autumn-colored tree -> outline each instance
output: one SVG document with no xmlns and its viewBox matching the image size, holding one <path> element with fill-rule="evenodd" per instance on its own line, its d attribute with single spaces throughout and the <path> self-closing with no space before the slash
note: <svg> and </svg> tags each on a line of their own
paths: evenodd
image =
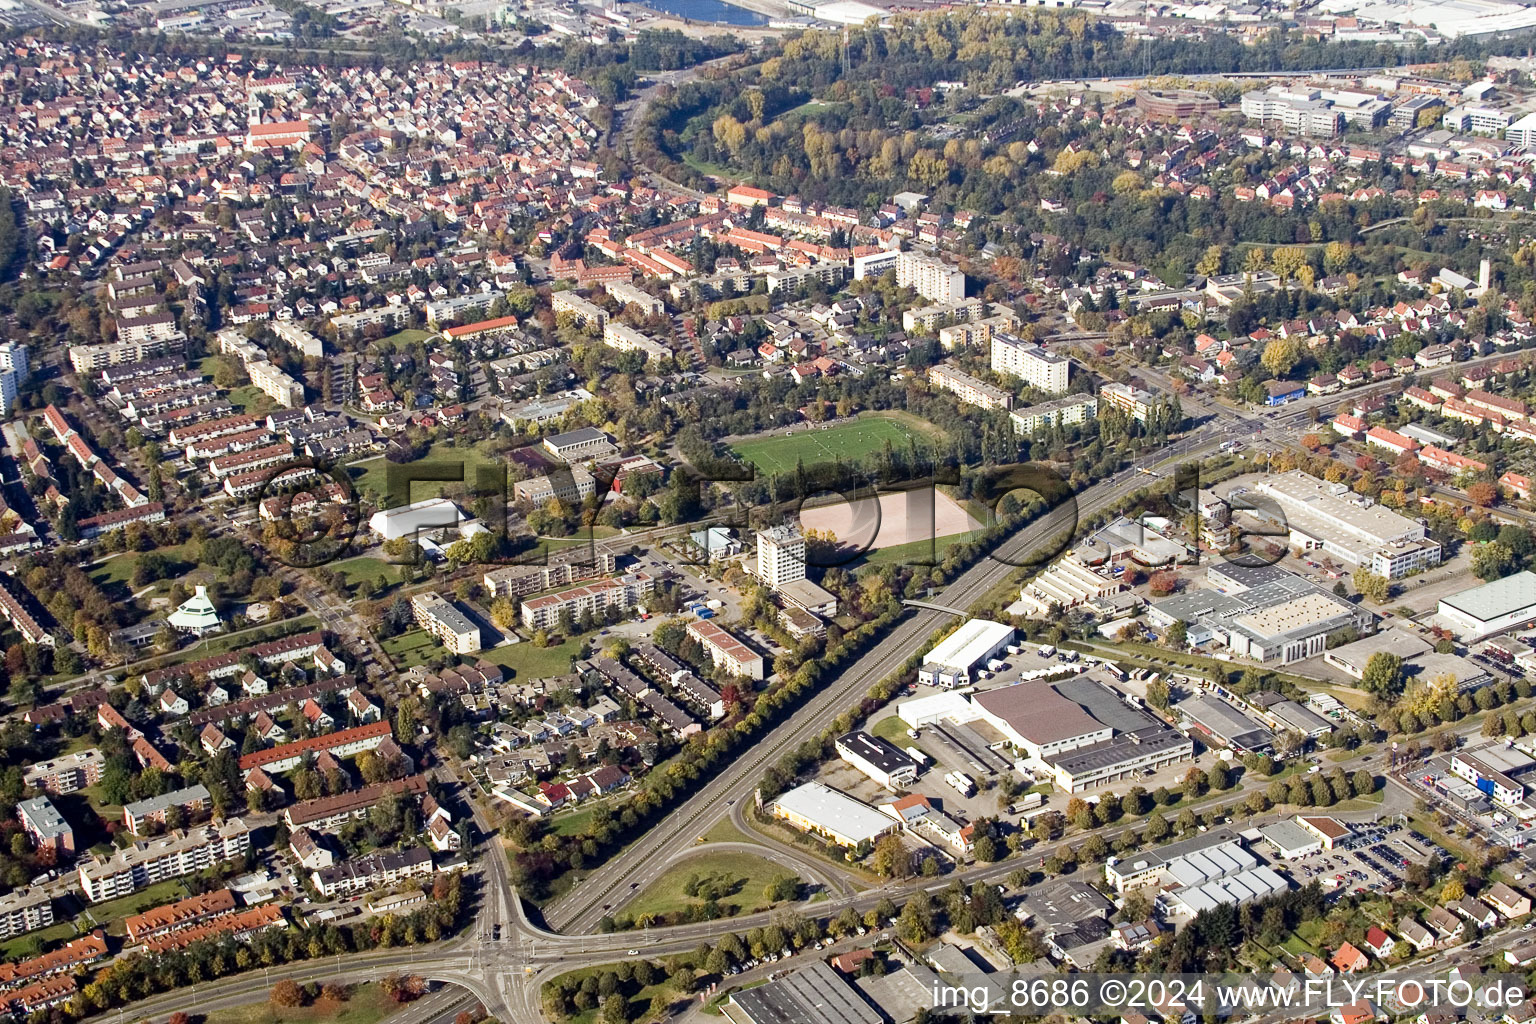
<svg viewBox="0 0 1536 1024">
<path fill-rule="evenodd" d="M 304 993 L 301 987 L 292 979 L 283 979 L 274 985 L 270 992 L 270 1000 L 275 1006 L 289 1008 L 301 1006 L 304 1001 Z"/>
<path fill-rule="evenodd" d="M 1180 579 L 1174 572 L 1162 571 L 1152 575 L 1149 585 L 1151 596 L 1158 597 L 1168 596 L 1176 590 Z"/>
<path fill-rule="evenodd" d="M 1498 499 L 1498 491 L 1494 484 L 1484 481 L 1479 481 L 1467 487 L 1466 492 L 1469 500 L 1475 505 L 1482 507 L 1492 506 Z"/>
<path fill-rule="evenodd" d="M 1310 451 L 1314 452 L 1324 446 L 1324 441 L 1320 434 L 1314 432 L 1306 434 L 1301 438 L 1301 444 Z"/>
</svg>

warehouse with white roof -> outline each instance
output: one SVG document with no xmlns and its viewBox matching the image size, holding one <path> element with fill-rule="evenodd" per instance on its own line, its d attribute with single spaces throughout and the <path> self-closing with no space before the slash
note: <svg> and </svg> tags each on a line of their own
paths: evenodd
<svg viewBox="0 0 1536 1024">
<path fill-rule="evenodd" d="M 1176 889 L 1161 894 L 1159 899 L 1165 914 L 1172 918 L 1191 918 L 1202 912 L 1226 905 L 1240 906 L 1283 893 L 1289 889 L 1289 884 L 1284 878 L 1268 867 L 1261 865 L 1240 873 L 1193 886 Z"/>
<path fill-rule="evenodd" d="M 898 827 L 898 822 L 858 800 L 818 782 L 809 782 L 779 796 L 769 807 L 772 815 L 810 833 L 820 835 L 842 846 L 855 847 L 862 843 L 872 843 L 881 836 Z"/>
<path fill-rule="evenodd" d="M 1536 622 L 1536 573 L 1526 570 L 1442 599 L 1438 607 L 1438 617 L 1464 640 L 1469 642 Z"/>
<path fill-rule="evenodd" d="M 1015 640 L 1015 629 L 1009 625 L 985 619 L 970 619 L 935 646 L 924 658 L 918 676 L 922 683 L 947 687 L 965 685 L 973 681 L 974 673 L 1004 651 Z"/>
</svg>

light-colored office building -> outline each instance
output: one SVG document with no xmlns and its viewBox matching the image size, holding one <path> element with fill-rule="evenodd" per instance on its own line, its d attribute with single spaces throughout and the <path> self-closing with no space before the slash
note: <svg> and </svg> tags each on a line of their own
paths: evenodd
<svg viewBox="0 0 1536 1024">
<path fill-rule="evenodd" d="M 1394 579 L 1440 564 L 1441 546 L 1429 538 L 1425 526 L 1353 494 L 1346 485 L 1323 482 L 1299 470 L 1267 478 L 1254 486 L 1255 492 L 1276 502 L 1289 530 L 1291 546 L 1307 550 L 1322 550 L 1353 566 L 1363 566 L 1383 578 Z"/>
</svg>

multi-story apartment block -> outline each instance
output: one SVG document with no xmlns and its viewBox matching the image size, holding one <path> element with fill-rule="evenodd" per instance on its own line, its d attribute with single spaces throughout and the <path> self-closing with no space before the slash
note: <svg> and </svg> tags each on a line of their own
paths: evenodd
<svg viewBox="0 0 1536 1024">
<path fill-rule="evenodd" d="M 806 546 L 804 537 L 795 526 L 784 524 L 757 533 L 756 575 L 766 585 L 775 590 L 787 584 L 806 578 Z"/>
<path fill-rule="evenodd" d="M 414 804 L 426 791 L 426 776 L 416 775 L 398 780 L 379 783 L 325 797 L 300 802 L 285 809 L 283 817 L 290 830 L 305 828 L 320 832 L 335 832 L 350 822 L 365 817 L 372 806 L 387 792 Z"/>
<path fill-rule="evenodd" d="M 99 750 L 93 747 L 47 761 L 35 763 L 24 770 L 22 780 L 26 786 L 57 795 L 66 795 L 95 784 L 101 779 L 105 765 L 105 757 Z"/>
<path fill-rule="evenodd" d="M 240 818 L 232 818 L 222 823 L 185 831 L 178 831 L 164 837 L 138 842 L 107 857 L 93 856 L 79 865 L 78 874 L 82 891 L 90 902 L 100 902 L 126 895 L 157 882 L 197 872 L 217 864 L 242 858 L 250 848 L 250 830 Z"/>
<path fill-rule="evenodd" d="M 489 571 L 484 575 L 483 584 L 491 599 L 502 597 L 521 597 L 595 578 L 611 575 L 616 571 L 616 558 L 612 553 L 579 546 L 568 549 L 558 549 L 550 553 L 545 564 L 506 566 Z"/>
<path fill-rule="evenodd" d="M 481 649 L 480 630 L 457 605 L 435 592 L 424 592 L 411 597 L 411 606 L 416 622 L 441 642 L 445 648 L 457 654 L 473 653 Z"/>
<path fill-rule="evenodd" d="M 930 302 L 940 304 L 959 304 L 965 299 L 965 275 L 959 268 L 946 264 L 940 258 L 903 250 L 896 259 L 897 282 L 899 287 L 910 287 Z"/>
<path fill-rule="evenodd" d="M 51 898 L 40 888 L 34 889 L 22 888 L 0 898 L 0 939 L 6 939 L 52 925 L 54 916 Z"/>
<path fill-rule="evenodd" d="M 305 405 L 304 386 L 279 367 L 266 360 L 247 362 L 246 369 L 252 384 L 284 408 L 300 408 Z"/>
<path fill-rule="evenodd" d="M 137 362 L 172 352 L 178 352 L 184 349 L 185 339 L 180 337 L 120 341 L 70 346 L 69 355 L 72 366 L 77 373 L 86 374 L 99 372 L 113 366 Z"/>
<path fill-rule="evenodd" d="M 72 855 L 76 849 L 72 827 L 46 796 L 41 796 L 22 801 L 17 806 L 17 816 L 24 830 L 32 839 L 36 850 L 52 850 L 58 856 Z"/>
<path fill-rule="evenodd" d="M 326 898 L 368 891 L 415 877 L 430 875 L 434 869 L 431 852 L 424 847 L 417 846 L 403 851 L 382 851 L 314 871 L 311 877 L 316 889 Z"/>
<path fill-rule="evenodd" d="M 127 804 L 124 808 L 124 822 L 130 833 L 141 836 L 150 825 L 166 825 L 171 809 L 177 809 L 187 816 L 198 813 L 209 807 L 210 792 L 200 783 L 185 788 Z"/>
<path fill-rule="evenodd" d="M 963 403 L 973 405 L 986 410 L 1011 408 L 1014 396 L 1008 392 L 950 366 L 941 364 L 931 367 L 928 373 L 929 382 L 937 388 L 954 394 Z"/>
<path fill-rule="evenodd" d="M 1009 414 L 1016 434 L 1029 436 L 1048 426 L 1066 426 L 1084 422 L 1096 416 L 1098 399 L 1091 395 L 1073 395 L 1014 410 Z"/>
<path fill-rule="evenodd" d="M 1107 383 L 1100 388 L 1099 397 L 1104 404 L 1129 414 L 1139 421 L 1146 421 L 1155 400 L 1150 392 L 1120 383 Z"/>
<path fill-rule="evenodd" d="M 662 301 L 639 288 L 630 282 L 622 281 L 606 282 L 604 288 L 608 294 L 624 306 L 637 308 L 644 317 L 656 316 L 665 313 L 665 306 Z"/>
<path fill-rule="evenodd" d="M 663 344 L 624 324 L 610 320 L 603 329 L 603 340 L 606 345 L 621 352 L 641 352 L 649 359 L 666 360 L 673 355 L 672 349 Z"/>
<path fill-rule="evenodd" d="M 600 580 L 551 594 L 524 600 L 521 607 L 521 616 L 524 627 L 532 629 L 548 628 L 559 623 L 562 614 L 567 612 L 574 619 L 589 610 L 596 615 L 604 615 L 610 607 L 624 612 L 634 607 L 654 589 L 654 579 L 646 573 L 636 572 L 612 579 Z"/>
<path fill-rule="evenodd" d="M 1039 390 L 1054 394 L 1063 394 L 1068 390 L 1070 361 L 1067 357 L 1046 350 L 1040 346 L 1004 332 L 994 332 L 991 338 L 991 369 L 995 372 L 1014 376 Z"/>
<path fill-rule="evenodd" d="M 561 314 L 567 314 L 580 326 L 601 332 L 607 325 L 608 315 L 605 310 L 571 290 L 553 292 L 551 299 L 551 307 L 557 317 Z"/>
<path fill-rule="evenodd" d="M 732 634 L 712 621 L 702 620 L 689 623 L 686 631 L 709 653 L 713 665 L 717 668 L 723 668 L 729 675 L 757 680 L 765 678 L 764 659 Z"/>
</svg>

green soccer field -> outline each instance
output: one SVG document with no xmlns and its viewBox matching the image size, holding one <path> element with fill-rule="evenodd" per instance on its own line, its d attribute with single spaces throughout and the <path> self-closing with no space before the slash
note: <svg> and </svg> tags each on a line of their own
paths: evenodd
<svg viewBox="0 0 1536 1024">
<path fill-rule="evenodd" d="M 801 460 L 808 468 L 820 463 L 829 463 L 839 459 L 854 461 L 881 450 L 888 440 L 894 448 L 905 449 L 912 438 L 924 440 L 920 433 L 891 418 L 873 416 L 822 429 L 801 424 L 792 434 L 742 442 L 731 446 L 731 450 L 744 461 L 749 462 L 767 476 L 793 471 Z"/>
</svg>

